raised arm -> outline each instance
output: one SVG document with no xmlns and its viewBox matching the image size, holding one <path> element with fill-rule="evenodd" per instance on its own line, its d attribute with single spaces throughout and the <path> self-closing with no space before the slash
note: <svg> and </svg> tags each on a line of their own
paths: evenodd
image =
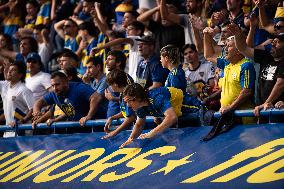
<svg viewBox="0 0 284 189">
<path fill-rule="evenodd" d="M 266 4 L 265 0 L 257 0 L 256 3 L 256 5 L 259 9 L 259 15 L 260 27 L 266 30 L 270 33 L 274 33 L 274 29 L 272 19 L 270 22 L 266 15 L 265 10 L 265 2 Z"/>
<path fill-rule="evenodd" d="M 246 39 L 246 44 L 247 42 L 248 47 L 254 48 L 254 37 L 256 30 L 258 26 L 259 21 L 257 17 L 255 16 L 257 15 L 252 15 L 250 19 L 249 17 L 250 23 L 250 28 L 249 33 Z"/>
<path fill-rule="evenodd" d="M 228 32 L 235 36 L 235 43 L 238 50 L 246 57 L 253 59 L 254 55 L 254 49 L 250 47 L 246 44 L 246 39 L 243 33 L 239 27 L 235 24 L 230 24 L 228 27 Z"/>
<path fill-rule="evenodd" d="M 167 6 L 166 4 L 166 0 L 161 0 L 160 5 L 160 11 L 162 19 L 162 20 L 166 20 L 176 24 L 180 24 L 181 20 L 180 22 L 181 19 L 178 14 L 176 14 L 168 12 Z"/>
<path fill-rule="evenodd" d="M 149 20 L 151 20 L 154 14 L 158 11 L 160 11 L 160 7 L 158 6 L 145 12 L 137 17 L 137 21 L 144 23 L 146 26 L 149 24 Z"/>
<path fill-rule="evenodd" d="M 134 44 L 133 39 L 127 38 L 117 38 L 119 39 L 115 39 L 103 45 L 96 47 L 92 49 L 93 53 L 96 53 L 100 51 L 101 49 L 110 48 L 110 47 L 122 44 L 128 44 L 132 45 Z"/>
<path fill-rule="evenodd" d="M 65 36 L 64 32 L 63 27 L 65 23 L 65 20 L 62 20 L 54 24 L 54 28 L 58 35 L 63 39 L 65 38 Z"/>
<path fill-rule="evenodd" d="M 91 11 L 92 18 L 93 16 L 93 21 L 98 28 L 103 34 L 107 35 L 107 30 L 108 32 L 109 28 L 101 13 L 100 9 L 95 4 L 95 8 Z"/>
<path fill-rule="evenodd" d="M 11 51 L 4 49 L 0 49 L 0 55 L 4 56 L 5 57 L 9 58 L 13 60 L 17 59 L 16 58 L 17 53 L 15 51 Z"/>
<path fill-rule="evenodd" d="M 217 60 L 218 54 L 215 52 L 213 44 L 213 40 L 212 36 L 214 32 L 212 28 L 208 27 L 207 27 L 203 30 L 204 38 L 203 45 L 204 51 L 204 55 L 207 60 L 215 64 L 217 64 Z"/>
</svg>

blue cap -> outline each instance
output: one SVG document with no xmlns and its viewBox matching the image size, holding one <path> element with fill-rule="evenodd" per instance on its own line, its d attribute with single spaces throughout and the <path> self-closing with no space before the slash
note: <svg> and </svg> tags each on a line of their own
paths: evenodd
<svg viewBox="0 0 284 189">
<path fill-rule="evenodd" d="M 41 58 L 38 53 L 32 52 L 33 53 L 29 53 L 27 56 L 26 61 L 27 62 L 30 60 L 34 60 L 39 63 L 41 63 Z"/>
</svg>

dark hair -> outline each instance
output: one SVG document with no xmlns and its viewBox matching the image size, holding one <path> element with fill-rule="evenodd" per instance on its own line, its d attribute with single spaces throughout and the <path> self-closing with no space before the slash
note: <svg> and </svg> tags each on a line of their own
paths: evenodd
<svg viewBox="0 0 284 189">
<path fill-rule="evenodd" d="M 137 30 L 141 30 L 141 35 L 143 35 L 145 28 L 144 24 L 138 21 L 135 21 L 130 24 L 128 25 L 131 26 L 135 29 Z"/>
<path fill-rule="evenodd" d="M 7 49 L 12 51 L 13 49 L 13 44 L 12 39 L 10 35 L 6 34 L 2 33 L 4 34 L 0 34 L 1 35 L 3 36 L 6 42 Z"/>
<path fill-rule="evenodd" d="M 20 39 L 22 40 L 20 41 L 27 40 L 28 40 L 30 45 L 30 52 L 36 52 L 37 54 L 38 50 L 38 44 L 36 40 L 32 37 L 24 37 Z"/>
<path fill-rule="evenodd" d="M 20 61 L 16 61 L 18 60 L 14 61 L 10 66 L 16 66 L 18 69 L 18 73 L 22 74 L 22 77 L 20 79 L 22 83 L 25 83 L 26 74 L 27 70 L 26 64 L 24 62 Z"/>
<path fill-rule="evenodd" d="M 111 71 L 107 74 L 106 81 L 108 85 L 110 85 L 117 84 L 119 88 L 125 87 L 130 84 L 132 84 L 132 82 L 129 78 L 127 74 L 123 71 L 118 69 L 115 69 Z"/>
<path fill-rule="evenodd" d="M 115 61 L 118 63 L 119 61 L 120 65 L 120 69 L 123 70 L 125 69 L 126 65 L 126 58 L 125 54 L 121 51 L 115 50 L 111 50 L 113 51 L 108 52 L 107 56 L 111 55 L 115 57 Z"/>
<path fill-rule="evenodd" d="M 75 53 L 68 49 L 64 49 L 60 55 L 57 57 L 66 57 L 71 58 L 77 62 L 79 62 L 79 58 Z"/>
<path fill-rule="evenodd" d="M 67 77 L 71 77 L 71 80 L 69 81 L 76 82 L 81 82 L 82 80 L 78 77 L 78 73 L 76 68 L 70 65 L 69 65 L 65 67 L 64 70 L 64 71 L 67 76 Z"/>
<path fill-rule="evenodd" d="M 30 4 L 37 8 L 39 7 L 39 5 L 37 1 L 35 0 L 29 0 L 25 3 L 28 4 Z"/>
<path fill-rule="evenodd" d="M 185 50 L 189 48 L 195 52 L 198 52 L 196 48 L 195 44 L 185 44 L 182 48 L 182 50 L 183 54 Z"/>
<path fill-rule="evenodd" d="M 60 71 L 55 71 L 57 72 L 53 72 L 51 75 L 51 79 L 55 79 L 53 78 L 58 77 L 63 80 L 68 80 L 67 75 L 64 73 Z"/>
<path fill-rule="evenodd" d="M 86 31 L 90 34 L 89 35 L 97 37 L 96 36 L 98 35 L 98 31 L 96 27 L 93 22 L 84 22 L 82 23 L 78 26 L 79 30 L 88 30 Z"/>
<path fill-rule="evenodd" d="M 39 25 L 35 25 L 33 29 L 42 31 L 42 30 L 46 28 L 47 27 L 43 24 L 37 24 Z"/>
<path fill-rule="evenodd" d="M 174 65 L 178 65 L 179 63 L 180 57 L 180 53 L 178 47 L 177 47 L 173 45 L 167 45 L 163 47 L 160 52 L 161 56 L 166 57 L 166 56 L 168 57 L 170 62 Z"/>
<path fill-rule="evenodd" d="M 102 59 L 98 57 L 93 57 L 89 58 L 89 60 L 87 62 L 87 64 L 91 63 L 95 66 L 100 65 L 101 72 L 102 70 L 103 72 L 103 67 L 104 67 Z"/>
<path fill-rule="evenodd" d="M 132 15 L 133 17 L 137 18 L 139 15 L 140 14 L 136 11 L 127 11 L 124 13 L 128 13 Z"/>
<path fill-rule="evenodd" d="M 117 39 L 118 38 L 124 38 L 125 36 L 122 32 L 114 31 L 113 30 L 108 32 L 110 33 L 108 35 L 113 38 Z"/>
<path fill-rule="evenodd" d="M 78 27 L 78 24 L 73 20 L 69 18 L 66 18 L 65 21 L 69 21 L 72 22 L 73 25 L 77 27 Z"/>
<path fill-rule="evenodd" d="M 132 83 L 132 84 L 126 86 L 125 90 L 124 88 L 123 96 L 127 96 L 134 97 L 134 98 L 139 100 L 140 101 L 144 101 L 148 99 L 147 90 L 144 89 L 140 84 L 136 83 Z"/>
</svg>

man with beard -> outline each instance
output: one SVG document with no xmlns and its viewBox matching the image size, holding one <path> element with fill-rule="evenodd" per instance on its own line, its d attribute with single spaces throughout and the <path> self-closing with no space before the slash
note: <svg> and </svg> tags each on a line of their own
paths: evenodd
<svg viewBox="0 0 284 189">
<path fill-rule="evenodd" d="M 270 52 L 265 51 L 251 48 L 247 46 L 245 42 L 245 38 L 240 30 L 236 25 L 232 25 L 229 29 L 230 32 L 235 34 L 235 39 L 237 47 L 243 55 L 249 58 L 253 58 L 256 63 L 257 61 L 260 65 L 260 72 L 259 85 L 260 93 L 259 98 L 260 105 L 256 106 L 254 110 L 255 115 L 259 117 L 259 111 L 262 109 L 266 110 L 267 109 L 273 107 L 273 103 L 278 102 L 276 101 L 284 100 L 284 94 L 278 91 L 283 88 L 284 82 L 284 67 L 283 63 L 284 57 L 284 33 L 280 33 L 274 36 L 272 43 L 272 48 Z"/>
<path fill-rule="evenodd" d="M 41 112 L 42 107 L 55 104 L 63 111 L 69 121 L 78 121 L 82 126 L 85 125 L 86 121 L 91 119 L 94 115 L 96 111 L 96 105 L 95 107 L 96 97 L 94 94 L 94 90 L 89 86 L 85 84 L 76 82 L 69 82 L 67 77 L 64 73 L 60 72 L 56 72 L 51 75 L 51 85 L 54 91 L 47 94 L 38 100 L 36 102 L 34 106 L 33 117 L 34 115 L 34 121 L 41 117 L 42 113 Z"/>
<path fill-rule="evenodd" d="M 204 36 L 204 50 L 205 58 L 209 61 L 217 64 L 217 67 L 224 70 L 224 77 L 222 83 L 222 89 L 220 102 L 221 104 L 220 112 L 222 115 L 230 112 L 237 109 L 247 109 L 252 108 L 254 103 L 253 98 L 255 82 L 255 70 L 252 62 L 244 57 L 244 55 L 239 52 L 235 45 L 234 37 L 228 38 L 225 49 L 226 53 L 227 51 L 225 58 L 219 57 L 218 59 L 219 54 L 215 53 L 214 49 L 212 45 L 212 38 L 213 28 L 208 27 L 203 30 Z M 249 123 L 252 121 L 247 118 L 243 118 L 243 123 Z"/>
</svg>

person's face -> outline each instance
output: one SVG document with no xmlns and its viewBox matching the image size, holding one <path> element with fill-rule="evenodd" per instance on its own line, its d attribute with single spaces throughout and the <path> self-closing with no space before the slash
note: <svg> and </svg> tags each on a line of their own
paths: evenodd
<svg viewBox="0 0 284 189">
<path fill-rule="evenodd" d="M 184 50 L 184 59 L 186 63 L 189 63 L 198 62 L 198 53 L 191 49 L 192 48 L 188 48 Z"/>
<path fill-rule="evenodd" d="M 275 38 L 276 39 L 273 39 L 272 44 L 271 55 L 275 58 L 279 58 L 277 59 L 284 57 L 284 41 L 282 41 L 277 38 Z"/>
<path fill-rule="evenodd" d="M 196 12 L 197 6 L 197 0 L 187 0 L 186 3 L 187 12 L 189 13 L 193 13 Z"/>
<path fill-rule="evenodd" d="M 6 80 L 7 78 L 7 81 L 14 82 L 19 81 L 21 79 L 22 75 L 23 74 L 19 73 L 18 67 L 13 65 L 11 65 L 8 70 L 7 76 Z"/>
<path fill-rule="evenodd" d="M 7 42 L 6 44 L 6 40 L 3 35 L 0 35 L 0 49 L 6 48 Z"/>
<path fill-rule="evenodd" d="M 129 13 L 125 13 L 123 19 L 122 24 L 125 29 L 128 25 L 136 20 L 134 16 L 133 15 Z"/>
<path fill-rule="evenodd" d="M 68 82 L 67 80 L 63 80 L 59 77 L 58 76 L 52 79 L 51 80 L 51 85 L 53 89 L 53 91 L 57 94 L 55 95 L 61 96 L 65 94 L 65 93 L 68 89 Z"/>
<path fill-rule="evenodd" d="M 63 57 L 59 57 L 57 60 L 57 61 L 59 64 L 60 65 L 60 69 L 64 70 L 67 66 L 71 65 L 71 66 L 76 68 L 77 66 L 76 61 L 75 61 L 71 58 L 70 57 L 66 57 L 62 56 Z"/>
<path fill-rule="evenodd" d="M 279 33 L 284 33 L 284 21 L 281 21 L 277 22 L 274 26 L 274 31 L 276 35 L 281 34 Z"/>
<path fill-rule="evenodd" d="M 30 53 L 31 47 L 28 39 L 23 39 L 20 43 L 20 53 L 23 55 L 28 55 L 26 54 Z"/>
<path fill-rule="evenodd" d="M 69 21 L 65 21 L 64 25 L 63 26 L 64 31 L 65 35 L 72 35 L 73 31 L 74 33 L 75 31 L 76 26 L 74 25 L 75 24 Z"/>
<path fill-rule="evenodd" d="M 106 60 L 106 69 L 107 67 L 108 71 L 111 71 L 117 68 L 118 66 L 116 62 L 116 58 L 112 55 L 109 55 Z"/>
<path fill-rule="evenodd" d="M 140 34 L 139 30 L 135 29 L 133 26 L 129 26 L 126 28 L 126 32 L 127 36 L 136 36 L 140 35 Z"/>
<path fill-rule="evenodd" d="M 36 40 L 38 41 L 42 41 L 41 31 L 39 30 L 34 29 L 33 31 L 33 35 Z"/>
<path fill-rule="evenodd" d="M 27 69 L 30 73 L 35 74 L 39 72 L 41 67 L 39 63 L 35 60 L 31 59 L 32 60 L 27 61 Z"/>
<path fill-rule="evenodd" d="M 131 108 L 135 111 L 142 106 L 140 101 L 138 101 L 138 99 L 133 98 L 135 97 L 125 96 L 124 99 L 125 103 L 126 101 L 127 106 Z"/>
<path fill-rule="evenodd" d="M 168 58 L 169 57 L 161 55 L 160 58 L 161 63 L 163 67 L 164 68 L 168 68 L 169 64 L 168 66 L 169 63 Z"/>
<path fill-rule="evenodd" d="M 235 45 L 235 43 L 233 39 L 229 39 L 231 40 L 227 40 L 225 48 L 226 54 L 226 58 L 228 61 L 232 60 L 232 58 L 236 56 L 238 53 L 238 51 Z"/>
<path fill-rule="evenodd" d="M 138 50 L 140 54 L 140 56 L 144 57 L 148 57 L 149 56 L 153 53 L 154 47 L 155 46 L 151 43 L 139 42 L 138 46 Z"/>
<path fill-rule="evenodd" d="M 27 14 L 33 16 L 37 14 L 36 6 L 35 8 L 32 4 L 28 3 L 26 5 L 26 10 Z"/>
<path fill-rule="evenodd" d="M 87 64 L 87 68 L 86 72 L 88 77 L 93 78 L 97 78 L 98 74 L 99 76 L 100 71 L 100 67 L 99 65 L 95 66 L 92 62 L 90 62 Z"/>
<path fill-rule="evenodd" d="M 86 14 L 90 14 L 90 13 L 92 9 L 92 3 L 87 2 L 83 1 L 83 5 L 81 6 L 83 6 L 82 11 Z"/>
</svg>

